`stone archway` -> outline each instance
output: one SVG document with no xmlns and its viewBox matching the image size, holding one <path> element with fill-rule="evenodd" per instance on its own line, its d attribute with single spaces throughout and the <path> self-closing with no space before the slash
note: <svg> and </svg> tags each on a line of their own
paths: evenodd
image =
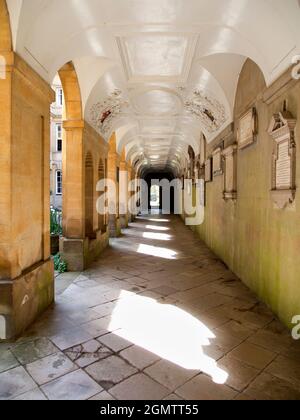
<svg viewBox="0 0 300 420">
<path fill-rule="evenodd" d="M 65 104 L 63 128 L 64 128 L 63 139 L 63 236 L 60 247 L 62 256 L 67 262 L 70 271 L 80 271 L 87 267 L 92 260 L 97 257 L 107 244 L 108 240 L 106 232 L 102 235 L 97 218 L 96 209 L 96 188 L 98 173 L 97 163 L 100 158 L 105 159 L 107 155 L 107 146 L 104 140 L 83 118 L 83 108 L 80 87 L 74 63 L 68 62 L 58 72 L 61 81 L 64 94 Z"/>
<path fill-rule="evenodd" d="M 85 226 L 84 217 L 84 149 L 83 136 L 84 122 L 82 114 L 82 104 L 79 84 L 76 72 L 73 63 L 70 62 L 64 65 L 58 72 L 61 81 L 64 94 L 64 107 L 63 126 L 64 130 L 63 137 L 63 189 L 64 193 L 63 198 L 63 229 L 65 238 L 74 239 L 83 239 Z"/>
<path fill-rule="evenodd" d="M 84 248 L 86 224 L 85 215 L 85 174 L 84 137 L 84 122 L 82 112 L 82 105 L 80 89 L 76 71 L 72 62 L 68 62 L 58 72 L 62 85 L 64 96 L 63 135 L 63 221 L 63 238 L 61 239 L 60 250 L 63 257 L 67 262 L 69 270 L 74 271 L 83 269 L 85 265 L 84 258 Z"/>
</svg>

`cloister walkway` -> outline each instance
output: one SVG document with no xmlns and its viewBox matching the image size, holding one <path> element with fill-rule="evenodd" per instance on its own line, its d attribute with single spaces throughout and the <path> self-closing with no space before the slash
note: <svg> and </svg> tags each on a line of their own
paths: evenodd
<svg viewBox="0 0 300 420">
<path fill-rule="evenodd" d="M 98 262 L 85 272 L 61 275 L 57 279 L 57 302 L 17 343 L 0 345 L 0 399 L 161 399 L 300 399 L 300 343 L 293 341 L 289 333 L 271 313 L 177 217 L 157 216 L 139 217 L 121 237 L 113 240 Z"/>
</svg>

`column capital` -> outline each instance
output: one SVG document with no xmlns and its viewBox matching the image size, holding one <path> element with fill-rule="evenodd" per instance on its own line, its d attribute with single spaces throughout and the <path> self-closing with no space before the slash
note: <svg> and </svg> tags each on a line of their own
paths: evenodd
<svg viewBox="0 0 300 420">
<path fill-rule="evenodd" d="M 127 171 L 128 171 L 128 169 L 127 162 L 125 161 L 120 161 L 120 170 Z"/>
<path fill-rule="evenodd" d="M 0 64 L 5 64 L 6 66 L 6 71 L 11 71 L 13 64 L 14 66 L 15 60 L 15 53 L 11 51 L 0 51 L 0 55 L 2 59 L 3 61 L 4 59 L 4 63 L 1 63 Z"/>
<path fill-rule="evenodd" d="M 66 130 L 80 129 L 84 129 L 85 125 L 85 121 L 83 120 L 66 120 L 64 121 L 63 122 L 63 128 Z"/>
</svg>

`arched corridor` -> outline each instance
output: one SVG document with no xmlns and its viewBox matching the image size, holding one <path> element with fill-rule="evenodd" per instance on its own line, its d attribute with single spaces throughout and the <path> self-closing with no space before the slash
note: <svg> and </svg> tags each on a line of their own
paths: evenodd
<svg viewBox="0 0 300 420">
<path fill-rule="evenodd" d="M 127 399 L 171 400 L 234 399 L 299 399 L 299 348 L 275 317 L 176 216 L 142 216 L 125 231 L 122 238 L 113 240 L 111 246 L 91 268 L 80 274 L 64 274 L 57 279 L 57 291 L 56 306 L 45 313 L 17 344 L 0 347 L 2 353 L 0 368 L 12 366 L 0 376 L 0 397 L 23 399 Z"/>
<path fill-rule="evenodd" d="M 300 268 L 299 261 L 300 237 L 300 114 L 300 0 L 0 0 L 0 399 L 185 399 L 300 399 Z"/>
</svg>

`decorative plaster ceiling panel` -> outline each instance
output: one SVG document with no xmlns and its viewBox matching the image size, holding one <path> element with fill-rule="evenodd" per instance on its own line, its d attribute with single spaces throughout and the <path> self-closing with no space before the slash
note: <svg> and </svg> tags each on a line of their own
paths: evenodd
<svg viewBox="0 0 300 420">
<path fill-rule="evenodd" d="M 179 81 L 183 82 L 187 79 L 190 69 L 195 50 L 197 40 L 197 36 L 193 34 L 167 33 L 140 33 L 136 34 L 132 34 L 116 38 L 117 40 L 123 62 L 123 66 L 129 82 L 134 83 L 152 81 L 167 81 L 172 82 Z"/>
<path fill-rule="evenodd" d="M 207 132 L 211 133 L 215 132 L 222 127 L 222 126 L 226 121 L 227 118 L 225 108 L 218 100 L 204 92 L 199 90 L 195 90 L 190 98 L 186 101 L 185 106 L 187 112 L 198 118 L 205 127 Z"/>
<path fill-rule="evenodd" d="M 111 134 L 113 130 L 113 124 L 116 119 L 124 114 L 129 107 L 129 102 L 125 100 L 122 96 L 122 92 L 117 89 L 109 95 L 104 101 L 97 103 L 92 106 L 90 110 L 90 120 L 95 129 L 98 129 L 104 137 L 108 138 Z"/>
</svg>

